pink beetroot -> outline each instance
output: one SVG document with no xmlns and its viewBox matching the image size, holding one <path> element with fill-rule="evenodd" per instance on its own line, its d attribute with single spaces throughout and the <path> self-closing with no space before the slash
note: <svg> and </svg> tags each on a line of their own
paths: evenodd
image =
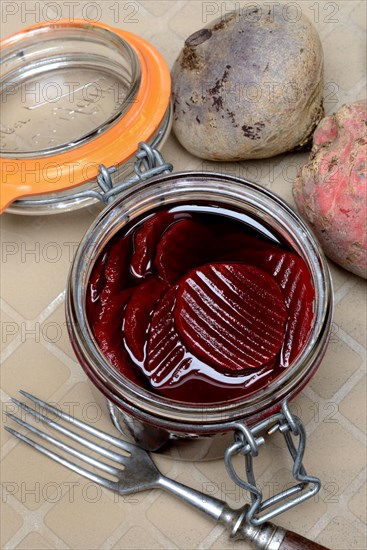
<svg viewBox="0 0 367 550">
<path fill-rule="evenodd" d="M 343 267 L 360 276 L 367 278 L 367 229 L 366 225 L 367 193 L 366 161 L 367 155 L 367 140 L 366 136 L 367 110 L 366 101 L 359 101 L 349 105 L 342 106 L 336 114 L 325 118 L 321 121 L 314 134 L 312 152 L 309 160 L 301 169 L 295 181 L 293 191 L 295 200 L 302 215 L 307 219 L 319 240 L 327 256 Z"/>
</svg>

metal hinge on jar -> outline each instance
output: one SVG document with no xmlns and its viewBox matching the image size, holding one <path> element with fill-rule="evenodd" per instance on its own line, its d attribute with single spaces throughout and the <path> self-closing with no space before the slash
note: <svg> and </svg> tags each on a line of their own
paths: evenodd
<svg viewBox="0 0 367 550">
<path fill-rule="evenodd" d="M 235 431 L 235 442 L 225 451 L 225 462 L 228 473 L 234 482 L 239 486 L 249 492 L 251 499 L 251 504 L 246 510 L 246 521 L 255 526 L 259 525 L 312 497 L 320 491 L 321 483 L 317 477 L 308 475 L 302 463 L 306 442 L 306 435 L 304 427 L 300 419 L 291 413 L 287 401 L 284 401 L 281 412 L 274 415 L 249 428 L 244 422 L 232 424 Z M 265 443 L 264 437 L 258 434 L 265 432 L 270 436 L 278 431 L 283 434 L 290 454 L 293 460 L 292 476 L 298 483 L 263 501 L 262 491 L 256 481 L 253 466 L 253 458 L 258 455 L 259 447 Z M 232 457 L 238 454 L 245 455 L 246 479 L 240 477 L 233 466 Z M 294 443 L 298 437 L 298 446 Z"/>
<path fill-rule="evenodd" d="M 118 170 L 115 166 L 109 167 L 102 165 L 99 166 L 99 173 L 97 177 L 97 181 L 100 188 L 100 192 L 92 189 L 73 194 L 73 199 L 96 199 L 106 204 L 114 200 L 120 194 L 125 191 L 133 185 L 159 175 L 169 173 L 173 170 L 173 165 L 165 162 L 162 155 L 158 150 L 144 142 L 140 142 L 138 146 L 138 150 L 136 154 L 137 159 L 134 164 L 134 169 L 135 175 L 128 179 L 116 185 L 113 184 L 111 175 Z"/>
</svg>

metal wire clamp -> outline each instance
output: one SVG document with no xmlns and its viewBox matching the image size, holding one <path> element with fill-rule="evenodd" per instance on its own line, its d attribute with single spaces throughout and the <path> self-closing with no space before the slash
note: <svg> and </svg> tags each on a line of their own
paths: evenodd
<svg viewBox="0 0 367 550">
<path fill-rule="evenodd" d="M 135 175 L 124 181 L 114 185 L 112 180 L 111 175 L 118 170 L 114 165 L 108 168 L 102 164 L 99 167 L 99 172 L 97 178 L 97 182 L 100 190 L 91 189 L 82 191 L 78 193 L 73 194 L 73 199 L 96 199 L 106 204 L 112 201 L 121 193 L 125 191 L 133 185 L 159 175 L 173 171 L 173 165 L 165 162 L 161 154 L 158 150 L 144 142 L 140 142 L 138 146 L 138 150 L 136 154 L 137 159 L 134 164 L 134 169 Z"/>
<path fill-rule="evenodd" d="M 250 428 L 243 423 L 234 423 L 235 435 L 235 442 L 225 451 L 225 464 L 229 475 L 236 484 L 250 493 L 251 503 L 246 510 L 246 519 L 250 524 L 257 526 L 312 497 L 320 491 L 321 483 L 317 477 L 308 475 L 302 463 L 306 444 L 306 435 L 304 427 L 300 419 L 291 413 L 287 401 L 284 401 L 281 411 Z M 253 465 L 253 458 L 259 454 L 259 447 L 265 443 L 264 437 L 257 434 L 266 431 L 269 436 L 278 431 L 283 434 L 290 454 L 293 460 L 292 476 L 298 483 L 263 501 L 263 495 L 261 489 L 256 481 Z M 245 460 L 246 480 L 239 476 L 233 466 L 232 457 L 238 454 L 244 455 Z M 294 443 L 298 437 L 298 445 Z M 270 508 L 268 512 L 262 513 Z"/>
</svg>

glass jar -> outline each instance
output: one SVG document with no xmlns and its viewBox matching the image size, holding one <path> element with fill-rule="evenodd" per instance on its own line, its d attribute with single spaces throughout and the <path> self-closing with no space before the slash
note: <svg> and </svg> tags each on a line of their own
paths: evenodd
<svg viewBox="0 0 367 550">
<path fill-rule="evenodd" d="M 196 172 L 179 173 L 162 175 L 128 189 L 103 211 L 84 237 L 77 252 L 70 274 L 67 291 L 67 320 L 71 341 L 78 359 L 91 382 L 100 402 L 104 403 L 118 429 L 149 450 L 160 450 L 164 452 L 172 446 L 186 440 L 180 451 L 180 456 L 189 459 L 212 458 L 224 452 L 222 443 L 228 441 L 222 436 L 233 431 L 239 423 L 251 427 L 277 413 L 285 402 L 291 399 L 307 384 L 319 365 L 327 345 L 332 316 L 332 292 L 329 271 L 322 252 L 308 228 L 289 206 L 274 194 L 254 183 L 237 178 L 214 173 Z M 296 359 L 283 373 L 266 387 L 243 399 L 232 402 L 209 405 L 198 405 L 178 403 L 149 392 L 131 382 L 112 367 L 100 350 L 89 327 L 86 314 L 87 285 L 95 262 L 111 238 L 129 222 L 155 211 L 159 208 L 188 203 L 224 206 L 227 212 L 233 210 L 233 216 L 239 213 L 257 219 L 281 237 L 307 264 L 315 291 L 313 324 L 306 344 Z"/>
<path fill-rule="evenodd" d="M 136 153 L 138 142 L 143 140 L 155 147 L 161 147 L 169 132 L 171 119 L 169 70 L 164 60 L 152 45 L 136 35 L 95 22 L 59 20 L 35 25 L 6 38 L 1 42 L 0 107 L 1 122 L 0 143 L 2 188 L 1 199 L 1 211 L 25 214 L 47 214 L 67 211 L 86 206 L 95 201 L 94 197 L 84 196 L 80 192 L 98 189 L 96 180 L 100 165 L 116 168 L 111 178 L 116 182 L 126 178 L 133 173 L 133 158 Z"/>
</svg>

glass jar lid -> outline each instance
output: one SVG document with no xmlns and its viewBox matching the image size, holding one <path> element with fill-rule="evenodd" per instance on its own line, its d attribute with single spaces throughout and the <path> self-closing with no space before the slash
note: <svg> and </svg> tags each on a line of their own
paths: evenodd
<svg viewBox="0 0 367 550">
<path fill-rule="evenodd" d="M 162 140 L 168 129 L 167 115 L 169 111 L 170 77 L 166 63 L 157 51 L 146 41 L 132 34 L 100 23 L 61 20 L 55 23 L 44 23 L 28 28 L 3 40 L 0 45 L 2 54 L 0 82 L 1 109 L 0 143 L 2 186 L 1 211 L 15 201 L 10 210 L 15 211 L 17 203 L 34 205 L 69 200 L 72 188 L 95 183 L 100 165 L 120 167 L 137 152 L 137 142 L 155 140 L 155 145 Z"/>
</svg>

